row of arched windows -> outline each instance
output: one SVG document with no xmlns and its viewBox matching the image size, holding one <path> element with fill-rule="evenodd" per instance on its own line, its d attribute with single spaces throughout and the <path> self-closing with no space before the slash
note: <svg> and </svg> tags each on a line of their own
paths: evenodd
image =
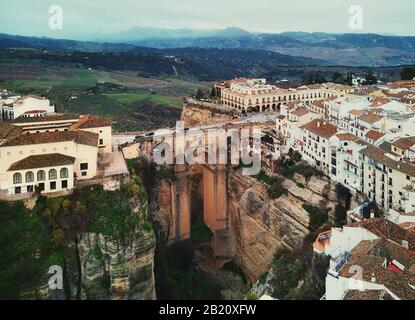
<svg viewBox="0 0 415 320">
<path fill-rule="evenodd" d="M 13 183 L 15 184 L 19 184 L 23 183 L 23 178 L 22 174 L 16 172 L 13 176 Z M 46 180 L 46 172 L 43 170 L 39 170 L 37 173 L 37 182 L 41 182 Z M 58 176 L 57 171 L 58 170 L 52 169 L 48 171 L 48 176 L 49 180 L 57 180 Z M 34 174 L 32 171 L 28 171 L 25 175 L 25 181 L 26 183 L 30 183 L 34 182 Z M 64 179 L 68 178 L 69 174 L 68 169 L 63 167 L 60 171 L 60 179 Z"/>
</svg>

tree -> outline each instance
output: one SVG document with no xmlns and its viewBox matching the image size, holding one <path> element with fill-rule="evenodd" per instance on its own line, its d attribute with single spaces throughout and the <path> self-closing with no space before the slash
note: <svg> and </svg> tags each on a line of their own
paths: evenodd
<svg viewBox="0 0 415 320">
<path fill-rule="evenodd" d="M 332 76 L 332 80 L 334 83 L 338 83 L 343 84 L 344 82 L 343 75 L 339 72 L 334 72 Z"/>
<path fill-rule="evenodd" d="M 210 94 L 211 98 L 215 98 L 217 96 L 217 92 L 215 87 L 213 86 L 212 85 L 211 93 Z"/>
<path fill-rule="evenodd" d="M 200 100 L 203 99 L 204 95 L 203 90 L 200 88 L 199 87 L 196 93 L 196 99 Z"/>
<path fill-rule="evenodd" d="M 369 68 L 367 72 L 366 78 L 366 82 L 365 82 L 366 84 L 371 85 L 376 84 L 378 80 L 374 73 L 374 70 L 371 68 Z"/>
<path fill-rule="evenodd" d="M 415 68 L 411 67 L 404 67 L 401 72 L 400 74 L 401 76 L 401 80 L 411 80 L 415 78 Z"/>
</svg>

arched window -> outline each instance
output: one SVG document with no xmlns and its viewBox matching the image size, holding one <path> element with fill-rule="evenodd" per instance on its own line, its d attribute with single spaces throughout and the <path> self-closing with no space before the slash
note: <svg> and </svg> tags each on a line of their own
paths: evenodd
<svg viewBox="0 0 415 320">
<path fill-rule="evenodd" d="M 56 180 L 57 178 L 57 171 L 55 169 L 51 169 L 49 172 L 49 180 Z"/>
<path fill-rule="evenodd" d="M 26 183 L 29 183 L 34 182 L 34 173 L 30 171 L 25 174 L 25 179 Z"/>
<path fill-rule="evenodd" d="M 68 178 L 68 169 L 66 168 L 62 168 L 60 171 L 60 177 L 61 179 L 65 179 Z"/>
<path fill-rule="evenodd" d="M 41 170 L 37 172 L 37 181 L 45 181 L 46 178 L 45 171 Z"/>
<path fill-rule="evenodd" d="M 16 184 L 21 184 L 22 182 L 22 175 L 19 173 L 15 173 L 13 176 L 13 183 Z"/>
</svg>

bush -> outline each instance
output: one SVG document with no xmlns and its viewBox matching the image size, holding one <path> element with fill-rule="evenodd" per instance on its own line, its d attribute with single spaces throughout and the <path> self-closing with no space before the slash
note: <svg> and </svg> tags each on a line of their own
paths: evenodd
<svg viewBox="0 0 415 320">
<path fill-rule="evenodd" d="M 245 297 L 244 295 L 245 300 L 248 300 L 252 301 L 260 299 L 253 293 L 249 292 L 245 294 Z"/>
<path fill-rule="evenodd" d="M 209 227 L 205 224 L 200 224 L 192 227 L 191 232 L 191 234 L 192 240 L 198 243 L 203 242 L 209 242 L 213 235 L 213 233 Z"/>
<path fill-rule="evenodd" d="M 262 171 L 257 175 L 257 179 L 267 185 L 267 192 L 269 197 L 273 199 L 277 199 L 283 195 L 287 195 L 288 194 L 288 190 L 283 187 L 281 179 L 280 179 L 273 177 L 268 176 L 264 171 Z"/>
<path fill-rule="evenodd" d="M 310 221 L 309 225 L 310 229 L 315 230 L 319 228 L 321 226 L 328 221 L 328 211 L 326 210 L 322 210 L 314 206 L 307 204 L 303 204 L 302 208 L 310 214 Z"/>
</svg>

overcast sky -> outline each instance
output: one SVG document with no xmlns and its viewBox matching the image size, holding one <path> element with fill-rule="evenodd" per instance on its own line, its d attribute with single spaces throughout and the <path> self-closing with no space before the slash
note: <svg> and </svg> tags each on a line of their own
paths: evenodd
<svg viewBox="0 0 415 320">
<path fill-rule="evenodd" d="M 204 29 L 236 26 L 252 31 L 271 32 L 276 33 L 286 31 L 315 31 L 340 33 L 345 32 L 357 32 L 349 28 L 349 6 L 359 4 L 363 7 L 363 28 L 360 33 L 375 33 L 405 35 L 415 35 L 415 0 L 252 0 L 61 0 L 0 0 L 0 32 L 4 33 L 37 36 L 43 35 L 58 38 L 88 39 L 98 35 L 115 33 L 126 30 L 134 26 L 140 26 L 170 28 L 193 28 Z M 49 30 L 49 6 L 59 4 L 63 9 L 63 30 Z"/>
</svg>

